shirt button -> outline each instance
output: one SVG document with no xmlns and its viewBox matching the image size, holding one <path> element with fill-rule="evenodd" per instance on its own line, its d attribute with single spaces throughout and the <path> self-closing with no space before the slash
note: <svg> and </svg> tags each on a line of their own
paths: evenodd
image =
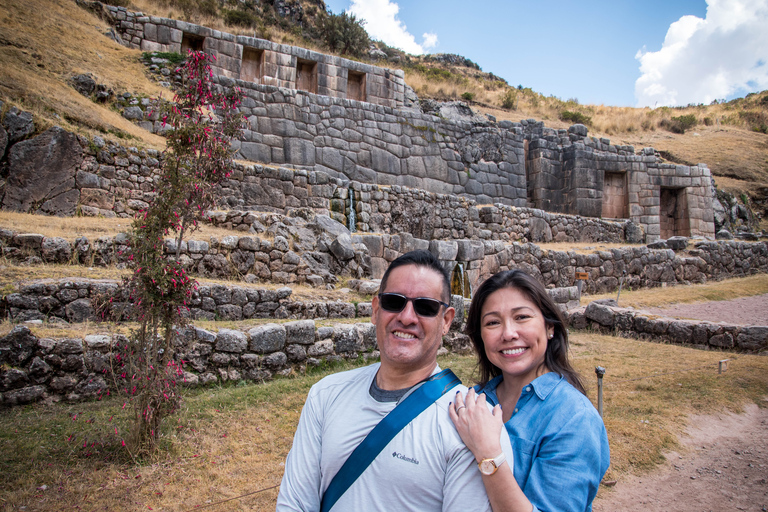
<svg viewBox="0 0 768 512">
<path fill-rule="evenodd" d="M 518 408 L 515 408 L 514 411 L 516 414 L 518 412 Z"/>
<path fill-rule="evenodd" d="M 525 391 L 528 392 L 531 390 L 530 386 L 529 386 L 525 388 Z"/>
</svg>

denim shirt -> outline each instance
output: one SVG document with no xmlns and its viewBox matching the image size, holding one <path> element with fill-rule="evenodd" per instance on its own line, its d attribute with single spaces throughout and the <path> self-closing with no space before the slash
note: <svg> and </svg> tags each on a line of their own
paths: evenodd
<svg viewBox="0 0 768 512">
<path fill-rule="evenodd" d="M 601 480 L 608 468 L 610 456 L 606 429 L 600 416 L 591 401 L 570 384 L 559 374 L 551 372 L 540 376 L 524 387 L 511 417 L 505 424 L 514 452 L 514 476 L 521 489 L 534 506 L 534 511 L 590 511 Z M 475 388 L 480 393 L 486 393 L 488 403 L 495 405 L 499 403 L 495 390 L 504 377 L 500 375 L 489 382 L 481 389 Z"/>
</svg>

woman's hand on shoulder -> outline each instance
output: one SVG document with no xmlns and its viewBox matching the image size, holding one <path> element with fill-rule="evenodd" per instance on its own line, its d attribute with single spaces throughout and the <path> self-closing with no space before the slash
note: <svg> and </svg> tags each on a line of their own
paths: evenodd
<svg viewBox="0 0 768 512">
<path fill-rule="evenodd" d="M 474 389 L 470 388 L 465 398 L 459 391 L 454 400 L 449 406 L 449 415 L 457 429 L 461 438 L 477 460 L 496 457 L 501 452 L 500 437 L 503 426 L 501 406 L 497 405 L 490 410 L 485 394 L 477 394 Z"/>
</svg>

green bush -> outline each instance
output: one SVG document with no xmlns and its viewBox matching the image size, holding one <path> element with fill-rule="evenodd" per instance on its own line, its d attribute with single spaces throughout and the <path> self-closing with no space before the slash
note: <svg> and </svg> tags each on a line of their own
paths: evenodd
<svg viewBox="0 0 768 512">
<path fill-rule="evenodd" d="M 143 52 L 142 57 L 145 61 L 149 61 L 153 58 L 158 58 L 167 60 L 172 64 L 176 65 L 182 63 L 186 57 L 180 53 L 176 52 Z"/>
<path fill-rule="evenodd" d="M 467 101 L 473 101 L 475 96 L 474 93 L 469 92 L 465 92 L 461 94 L 461 98 Z"/>
<path fill-rule="evenodd" d="M 255 17 L 251 14 L 243 11 L 235 10 L 223 10 L 222 14 L 225 24 L 232 26 L 236 26 L 249 28 L 255 25 Z"/>
<path fill-rule="evenodd" d="M 564 110 L 559 114 L 560 120 L 572 122 L 576 124 L 582 124 L 587 125 L 591 124 L 591 117 L 583 114 L 581 112 Z"/>
<path fill-rule="evenodd" d="M 509 110 L 517 110 L 517 92 L 513 89 L 509 89 L 502 98 L 502 108 Z"/>
<path fill-rule="evenodd" d="M 668 120 L 665 119 L 661 121 L 660 126 L 674 133 L 684 134 L 683 133 L 696 125 L 698 121 L 694 114 L 675 116 Z"/>
<path fill-rule="evenodd" d="M 368 49 L 370 42 L 369 37 L 363 25 L 365 20 L 358 20 L 355 15 L 344 12 L 338 15 L 329 14 L 322 23 L 322 34 L 326 44 L 332 51 L 345 55 L 361 56 Z"/>
</svg>

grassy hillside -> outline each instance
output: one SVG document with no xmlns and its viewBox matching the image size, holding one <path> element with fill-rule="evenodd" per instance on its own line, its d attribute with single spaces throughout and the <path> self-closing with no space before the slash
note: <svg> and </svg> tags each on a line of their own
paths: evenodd
<svg viewBox="0 0 768 512">
<path fill-rule="evenodd" d="M 405 70 L 406 81 L 421 98 L 467 101 L 476 109 L 502 120 L 538 119 L 555 128 L 566 128 L 577 121 L 586 124 L 594 136 L 611 138 L 614 143 L 656 147 L 668 161 L 679 163 L 707 163 L 715 176 L 718 187 L 739 196 L 746 194 L 760 211 L 768 208 L 768 91 L 724 103 L 657 109 L 583 105 L 576 100 L 545 96 L 525 87 L 508 83 L 460 56 L 412 56 L 374 41 L 388 57 L 373 63 Z M 35 113 L 39 132 L 55 124 L 83 134 L 99 134 L 139 145 L 163 147 L 164 139 L 145 132 L 123 118 L 111 104 L 97 104 L 75 92 L 68 82 L 73 75 L 89 72 L 118 95 L 125 91 L 145 96 L 171 95 L 148 77 L 139 50 L 128 50 L 107 38 L 108 24 L 72 0 L 0 0 L 0 96 L 6 111 L 12 104 Z M 217 0 L 109 0 L 132 10 L 189 21 L 236 34 L 245 34 L 330 53 L 322 28 L 328 17 L 323 0 L 292 0 L 281 3 L 292 8 L 291 13 L 281 18 L 277 9 L 278 0 L 268 2 L 222 3 Z"/>
</svg>

